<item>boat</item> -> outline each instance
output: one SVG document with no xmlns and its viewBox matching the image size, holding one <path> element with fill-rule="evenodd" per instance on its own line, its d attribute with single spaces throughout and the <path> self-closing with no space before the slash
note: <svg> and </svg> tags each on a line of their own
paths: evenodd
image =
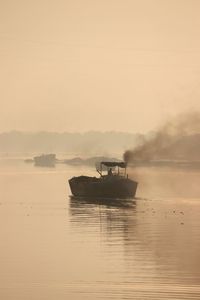
<svg viewBox="0 0 200 300">
<path fill-rule="evenodd" d="M 41 166 L 54 167 L 56 162 L 56 155 L 54 154 L 43 154 L 39 156 L 36 156 L 33 158 L 35 166 Z"/>
<path fill-rule="evenodd" d="M 25 159 L 24 162 L 27 163 L 33 163 L 35 161 L 32 159 Z"/>
<path fill-rule="evenodd" d="M 100 177 L 81 176 L 69 178 L 69 185 L 73 196 L 78 197 L 88 197 L 109 198 L 131 198 L 135 197 L 136 192 L 138 183 L 128 177 L 127 171 L 127 164 L 124 162 L 102 161 L 96 169 L 100 176 Z M 105 172 L 105 167 L 106 169 L 106 175 Z"/>
</svg>

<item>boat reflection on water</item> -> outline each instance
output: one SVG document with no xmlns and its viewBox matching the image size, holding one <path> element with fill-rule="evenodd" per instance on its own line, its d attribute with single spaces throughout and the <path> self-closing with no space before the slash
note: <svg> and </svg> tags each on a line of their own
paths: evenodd
<svg viewBox="0 0 200 300">
<path fill-rule="evenodd" d="M 86 207 L 88 208 L 92 206 L 104 206 L 107 208 L 131 208 L 135 206 L 136 206 L 136 198 L 132 199 L 122 199 L 108 198 L 82 197 L 70 196 L 70 207 L 72 208 L 76 208 L 82 207 L 82 208 Z"/>
<path fill-rule="evenodd" d="M 70 205 L 69 209 L 70 215 L 70 221 L 73 225 L 74 228 L 81 229 L 81 232 L 84 233 L 84 238 L 88 238 L 89 241 L 91 236 L 91 230 L 97 232 L 101 231 L 102 236 L 108 238 L 110 241 L 109 245 L 116 247 L 115 242 L 112 241 L 113 236 L 118 236 L 121 244 L 124 245 L 124 239 L 126 240 L 128 233 L 130 229 L 130 223 L 135 229 L 136 225 L 135 223 L 136 219 L 134 218 L 136 211 L 136 203 L 135 199 L 121 199 L 95 198 L 78 197 L 70 196 Z"/>
<path fill-rule="evenodd" d="M 127 281 L 136 276 L 138 281 L 149 283 L 153 278 L 154 284 L 176 284 L 182 296 L 181 286 L 185 284 L 198 284 L 200 276 L 199 252 L 200 248 L 200 242 L 198 228 L 193 226 L 199 223 L 199 218 L 195 208 L 197 204 L 190 206 L 190 211 L 188 211 L 188 202 L 184 201 L 169 200 L 135 199 L 125 200 L 113 199 L 85 198 L 70 197 L 69 205 L 70 221 L 74 234 L 78 234 L 83 240 L 91 241 L 95 238 L 97 244 L 101 242 L 101 247 L 103 247 L 106 261 L 110 261 L 112 270 L 114 265 L 118 265 L 118 260 L 123 260 L 125 271 L 122 271 Z M 197 291 L 188 290 L 189 294 Z"/>
</svg>

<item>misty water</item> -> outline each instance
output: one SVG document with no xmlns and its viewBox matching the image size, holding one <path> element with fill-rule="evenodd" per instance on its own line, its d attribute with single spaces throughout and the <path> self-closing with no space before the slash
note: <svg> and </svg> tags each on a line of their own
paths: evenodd
<svg viewBox="0 0 200 300">
<path fill-rule="evenodd" d="M 25 164 L 22 159 L 4 159 L 0 159 L 0 239 L 1 243 L 0 254 L 0 299 L 7 300 L 61 300 L 68 299 L 72 300 L 117 299 L 200 299 L 200 293 L 200 169 L 154 168 L 138 168 L 131 172 L 139 183 L 136 199 L 127 201 L 113 201 L 109 203 L 95 199 L 78 200 L 69 198 L 70 192 L 67 180 L 74 175 L 86 174 L 95 175 L 95 169 L 87 167 L 70 167 L 66 165 L 58 165 L 54 168 L 35 167 L 31 164 Z"/>
</svg>

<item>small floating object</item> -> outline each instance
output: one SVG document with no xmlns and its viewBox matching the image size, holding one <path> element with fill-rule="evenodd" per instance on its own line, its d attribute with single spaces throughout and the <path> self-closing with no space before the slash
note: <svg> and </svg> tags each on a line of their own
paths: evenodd
<svg viewBox="0 0 200 300">
<path fill-rule="evenodd" d="M 133 198 L 136 193 L 138 183 L 136 181 L 129 179 L 127 173 L 126 174 L 127 164 L 124 162 L 120 162 L 102 161 L 99 167 L 96 168 L 98 173 L 99 173 L 100 177 L 80 176 L 71 178 L 69 181 L 70 188 L 72 193 L 75 197 L 88 197 L 109 198 Z M 107 175 L 104 173 L 106 168 Z M 120 170 L 123 169 L 123 172 Z"/>
<path fill-rule="evenodd" d="M 54 154 L 43 154 L 39 156 L 35 156 L 33 160 L 34 160 L 35 167 L 36 166 L 41 166 L 54 167 L 56 162 L 56 155 Z"/>
<path fill-rule="evenodd" d="M 33 163 L 35 161 L 32 159 L 25 159 L 24 162 L 29 163 Z"/>
</svg>

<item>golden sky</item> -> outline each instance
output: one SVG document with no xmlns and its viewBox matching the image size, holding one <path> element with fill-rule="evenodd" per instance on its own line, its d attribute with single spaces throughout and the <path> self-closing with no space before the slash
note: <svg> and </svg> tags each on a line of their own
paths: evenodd
<svg viewBox="0 0 200 300">
<path fill-rule="evenodd" d="M 146 132 L 153 129 L 167 119 L 185 110 L 200 110 L 200 0 L 194 0 L 48 0 L 0 0 L 0 103 L 1 107 L 0 118 L 0 131 L 15 130 L 38 130 L 61 131 L 113 130 L 135 132 Z"/>
</svg>

